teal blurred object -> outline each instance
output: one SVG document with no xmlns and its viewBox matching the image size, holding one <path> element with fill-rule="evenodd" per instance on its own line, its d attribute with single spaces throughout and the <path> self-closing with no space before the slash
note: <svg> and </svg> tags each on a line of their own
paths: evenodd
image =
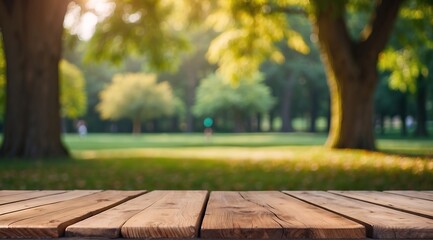
<svg viewBox="0 0 433 240">
<path fill-rule="evenodd" d="M 208 117 L 204 119 L 203 123 L 206 128 L 208 128 L 212 127 L 213 123 L 213 119 L 209 117 Z"/>
</svg>

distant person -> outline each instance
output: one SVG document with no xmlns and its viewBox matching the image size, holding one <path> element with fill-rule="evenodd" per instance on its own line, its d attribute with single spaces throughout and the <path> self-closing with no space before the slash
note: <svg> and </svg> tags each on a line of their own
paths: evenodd
<svg viewBox="0 0 433 240">
<path fill-rule="evenodd" d="M 208 117 L 204 119 L 203 124 L 205 128 L 204 130 L 204 134 L 206 139 L 206 141 L 210 141 L 210 139 L 212 135 L 213 132 L 212 127 L 213 123 L 213 119 L 209 117 Z"/>
<path fill-rule="evenodd" d="M 77 130 L 81 138 L 82 137 L 83 137 L 87 135 L 87 128 L 85 122 L 83 120 L 79 120 L 77 124 Z"/>
</svg>

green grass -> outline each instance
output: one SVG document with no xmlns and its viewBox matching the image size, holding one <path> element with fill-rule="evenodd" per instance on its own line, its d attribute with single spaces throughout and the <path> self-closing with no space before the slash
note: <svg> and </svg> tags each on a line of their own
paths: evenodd
<svg viewBox="0 0 433 240">
<path fill-rule="evenodd" d="M 92 134 L 84 138 L 73 135 L 66 136 L 65 141 L 72 151 L 75 160 L 60 159 L 49 161 L 0 161 L 0 189 L 181 189 L 236 190 L 349 189 L 370 189 L 374 190 L 395 189 L 433 189 L 433 139 L 378 139 L 378 147 L 383 152 L 372 152 L 349 150 L 330 150 L 321 146 L 326 140 L 326 135 L 308 134 L 217 134 L 208 142 L 201 134 L 145 134 L 138 136 L 126 135 Z"/>
</svg>

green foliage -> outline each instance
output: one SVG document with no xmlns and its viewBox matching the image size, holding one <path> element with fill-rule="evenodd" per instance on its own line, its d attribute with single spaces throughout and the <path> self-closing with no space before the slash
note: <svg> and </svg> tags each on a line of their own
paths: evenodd
<svg viewBox="0 0 433 240">
<path fill-rule="evenodd" d="M 389 79 L 389 85 L 392 89 L 399 90 L 402 92 L 414 92 L 416 88 L 415 85 L 415 80 L 421 72 L 426 72 L 427 70 L 418 60 L 412 51 L 403 49 L 398 51 L 395 51 L 388 49 L 381 54 L 380 58 L 379 67 L 383 70 L 387 70 L 391 72 Z"/>
<path fill-rule="evenodd" d="M 262 77 L 257 75 L 250 79 L 244 79 L 235 86 L 224 80 L 222 76 L 215 74 L 211 74 L 201 82 L 197 90 L 196 97 L 196 103 L 193 109 L 194 113 L 198 116 L 216 116 L 223 113 L 238 114 L 244 116 L 255 113 L 263 113 L 269 110 L 274 103 L 274 99 L 271 96 L 269 88 L 262 83 Z"/>
<path fill-rule="evenodd" d="M 66 117 L 74 119 L 79 117 L 86 113 L 87 101 L 87 97 L 85 93 L 85 81 L 83 76 L 81 72 L 77 67 L 63 59 L 60 63 L 60 72 L 61 72 L 59 81 L 61 87 L 60 92 L 61 114 Z"/>
<path fill-rule="evenodd" d="M 100 97 L 100 103 L 96 106 L 102 118 L 105 119 L 117 120 L 123 118 L 134 120 L 147 120 L 170 115 L 174 113 L 176 103 L 170 85 L 166 82 L 157 83 L 155 75 L 151 74 L 138 73 L 136 74 L 119 74 L 114 76 L 112 83 L 101 92 Z"/>
<path fill-rule="evenodd" d="M 145 56 L 147 60 L 147 64 L 153 69 L 164 70 L 172 69 L 177 66 L 179 52 L 188 48 L 188 44 L 180 30 L 179 19 L 175 19 L 174 9 L 177 1 L 150 0 L 144 1 L 115 1 L 115 9 L 111 16 L 105 19 L 97 25 L 95 33 L 89 44 L 87 57 L 91 59 L 102 60 L 110 59 L 112 62 L 119 63 L 127 56 L 131 54 Z"/>
<path fill-rule="evenodd" d="M 416 90 L 416 79 L 420 76 L 427 78 L 433 70 L 433 63 L 431 59 L 433 56 L 433 31 L 432 27 L 433 21 L 433 3 L 426 1 L 407 1 L 401 10 L 402 17 L 397 20 L 394 32 L 389 47 L 380 55 L 379 62 L 379 69 L 391 72 L 389 82 L 390 88 L 405 92 L 409 91 L 413 94 Z"/>
<path fill-rule="evenodd" d="M 219 67 L 219 73 L 226 78 L 239 82 L 241 78 L 253 76 L 260 66 L 263 61 L 270 58 L 279 63 L 284 62 L 284 57 L 274 43 L 285 39 L 288 46 L 304 54 L 308 53 L 310 49 L 298 32 L 292 30 L 289 22 L 287 21 L 285 13 L 274 10 L 277 8 L 285 8 L 294 1 L 268 1 L 256 0 L 246 1 L 230 0 L 228 1 L 219 1 L 219 9 L 208 18 L 208 22 L 216 32 L 220 32 L 220 35 L 211 42 L 208 53 L 208 59 L 214 63 L 218 63 Z"/>
</svg>

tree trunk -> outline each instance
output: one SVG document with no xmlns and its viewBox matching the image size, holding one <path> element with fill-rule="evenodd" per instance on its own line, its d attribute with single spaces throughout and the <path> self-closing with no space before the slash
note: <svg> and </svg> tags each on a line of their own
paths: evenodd
<svg viewBox="0 0 433 240">
<path fill-rule="evenodd" d="M 271 110 L 269 113 L 269 130 L 270 132 L 274 132 L 275 130 L 274 125 L 275 115 L 274 110 Z"/>
<path fill-rule="evenodd" d="M 256 131 L 258 132 L 262 132 L 262 115 L 261 113 L 257 113 L 256 116 Z"/>
<path fill-rule="evenodd" d="M 400 126 L 401 136 L 407 136 L 407 128 L 406 124 L 407 112 L 407 93 L 402 93 L 399 100 L 399 116 L 401 124 Z"/>
<path fill-rule="evenodd" d="M 245 132 L 246 128 L 245 120 L 244 115 L 236 111 L 234 113 L 234 132 L 239 133 Z"/>
<path fill-rule="evenodd" d="M 318 112 L 318 104 L 319 106 L 318 100 L 319 100 L 318 96 L 318 92 L 311 82 L 309 89 L 310 97 L 309 95 L 310 101 L 310 116 L 309 121 L 310 119 L 309 126 L 309 132 L 311 132 L 313 133 L 317 131 L 316 128 L 316 123 Z"/>
<path fill-rule="evenodd" d="M 293 77 L 289 76 L 286 81 L 285 86 L 283 90 L 281 104 L 281 113 L 282 123 L 281 132 L 291 132 L 293 131 L 292 120 L 291 111 L 292 101 L 292 97 L 293 89 L 292 91 L 294 80 L 293 82 Z"/>
<path fill-rule="evenodd" d="M 417 110 L 417 116 L 416 120 L 417 122 L 415 131 L 415 135 L 425 137 L 429 135 L 428 133 L 427 124 L 427 108 L 426 108 L 428 83 L 427 80 L 424 76 L 420 75 L 417 79 L 417 90 L 416 94 Z"/>
<path fill-rule="evenodd" d="M 329 133 L 331 128 L 331 101 L 329 95 L 327 99 L 328 108 L 326 114 L 326 132 Z"/>
<path fill-rule="evenodd" d="M 63 21 L 69 1 L 65 0 L 29 0 L 13 1 L 1 0 L 0 5 L 0 21 L 7 67 L 6 72 L 6 108 L 4 140 L 0 150 L 0 156 L 10 158 L 38 158 L 67 156 L 68 152 L 62 143 L 60 138 L 61 128 L 59 94 L 58 66 L 61 55 L 62 43 Z"/>
<path fill-rule="evenodd" d="M 379 117 L 379 119 L 380 131 L 381 135 L 385 135 L 385 116 L 382 112 Z"/>
<path fill-rule="evenodd" d="M 313 2 L 315 9 L 313 21 L 314 29 L 318 37 L 322 58 L 325 64 L 331 98 L 331 126 L 326 145 L 333 148 L 350 148 L 371 150 L 375 149 L 373 122 L 373 97 L 378 78 L 376 67 L 379 53 L 383 50 L 389 37 L 392 26 L 396 18 L 401 1 L 397 0 L 388 0 L 378 1 L 370 22 L 365 28 L 358 43 L 351 39 L 345 23 L 344 14 L 344 8 L 339 1 L 326 1 L 317 0 Z"/>
<path fill-rule="evenodd" d="M 141 120 L 140 118 L 136 118 L 134 119 L 133 120 L 133 131 L 132 129 L 133 134 L 139 134 L 141 133 L 141 129 L 142 125 Z"/>
</svg>

